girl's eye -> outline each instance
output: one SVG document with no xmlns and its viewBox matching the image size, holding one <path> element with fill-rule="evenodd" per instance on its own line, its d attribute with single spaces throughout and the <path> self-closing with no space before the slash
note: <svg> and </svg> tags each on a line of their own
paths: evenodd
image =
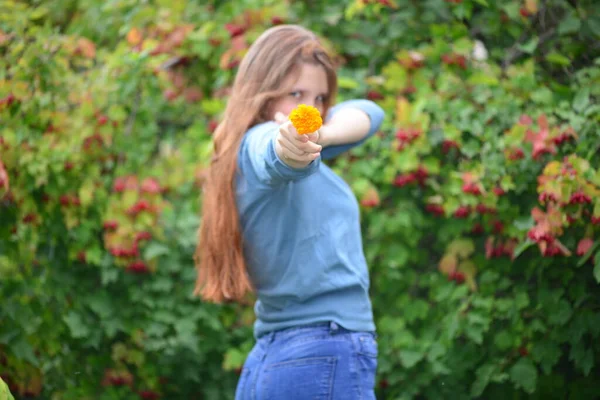
<svg viewBox="0 0 600 400">
<path fill-rule="evenodd" d="M 319 95 L 316 100 L 321 103 L 324 103 L 325 99 L 325 97 L 321 95 Z"/>
<path fill-rule="evenodd" d="M 295 92 L 291 92 L 290 95 L 291 96 L 295 98 L 299 98 L 301 95 L 302 94 L 298 91 L 293 91 Z"/>
</svg>

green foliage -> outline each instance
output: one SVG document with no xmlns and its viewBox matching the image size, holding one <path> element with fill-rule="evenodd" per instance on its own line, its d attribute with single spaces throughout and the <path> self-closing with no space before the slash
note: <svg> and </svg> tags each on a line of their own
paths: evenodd
<svg viewBox="0 0 600 400">
<path fill-rule="evenodd" d="M 280 21 L 303 24 L 321 34 L 340 57 L 340 99 L 362 97 L 374 98 L 387 112 L 381 134 L 331 164 L 362 200 L 365 252 L 371 269 L 372 293 L 380 344 L 378 398 L 488 398 L 593 398 L 600 395 L 592 377 L 598 375 L 600 323 L 600 236 L 600 129 L 600 21 L 592 1 L 544 1 L 426 0 L 283 2 L 246 0 L 237 2 L 87 2 L 56 0 L 49 2 L 4 1 L 0 6 L 0 310 L 0 374 L 15 396 L 59 399 L 168 398 L 231 399 L 241 364 L 252 345 L 253 310 L 249 306 L 205 304 L 192 296 L 195 274 L 192 260 L 198 224 L 200 186 L 211 151 L 211 131 L 224 106 L 236 67 L 248 46 L 264 29 Z"/>
</svg>

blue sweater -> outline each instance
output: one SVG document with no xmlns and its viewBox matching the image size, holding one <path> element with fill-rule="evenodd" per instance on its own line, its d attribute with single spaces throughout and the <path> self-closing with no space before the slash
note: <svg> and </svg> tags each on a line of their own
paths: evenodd
<svg viewBox="0 0 600 400">
<path fill-rule="evenodd" d="M 236 182 L 236 200 L 240 216 L 245 258 L 250 278 L 256 289 L 257 299 L 255 306 L 256 321 L 253 334 L 258 337 L 271 331 L 301 325 L 327 321 L 333 321 L 349 330 L 375 331 L 369 294 L 369 277 L 362 245 L 359 205 L 350 187 L 320 160 L 331 158 L 363 142 L 378 130 L 384 117 L 384 111 L 373 102 L 366 100 L 350 100 L 337 105 L 329 111 L 329 118 L 343 107 L 356 107 L 370 115 L 371 127 L 367 137 L 356 143 L 327 147 L 322 150 L 320 157 L 301 170 L 286 166 L 276 153 L 274 144 L 279 125 L 274 122 L 262 123 L 249 129 L 242 140 L 238 156 L 239 171 Z"/>
</svg>

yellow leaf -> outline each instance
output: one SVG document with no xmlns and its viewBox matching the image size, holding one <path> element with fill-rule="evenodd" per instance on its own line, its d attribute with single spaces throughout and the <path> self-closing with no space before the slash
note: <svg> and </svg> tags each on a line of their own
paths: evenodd
<svg viewBox="0 0 600 400">
<path fill-rule="evenodd" d="M 557 161 L 553 161 L 549 163 L 548 163 L 544 169 L 543 174 L 549 176 L 555 176 L 559 174 L 561 167 L 561 163 Z"/>
<path fill-rule="evenodd" d="M 475 265 L 471 260 L 466 260 L 459 265 L 458 270 L 463 273 L 465 277 L 465 281 L 469 287 L 473 291 L 477 291 L 477 286 L 475 281 L 475 277 L 477 270 Z"/>
<path fill-rule="evenodd" d="M 456 270 L 457 262 L 457 258 L 455 254 L 449 253 L 451 254 L 447 254 L 440 260 L 439 265 L 439 270 L 446 275 L 448 275 Z"/>
<path fill-rule="evenodd" d="M 408 125 L 410 121 L 410 115 L 411 109 L 410 104 L 405 97 L 401 97 L 397 99 L 396 110 L 396 117 L 397 125 Z"/>
<path fill-rule="evenodd" d="M 79 190 L 79 196 L 81 203 L 82 206 L 85 207 L 89 206 L 93 201 L 94 191 L 95 187 L 94 186 L 94 182 L 90 180 L 88 180 Z"/>
<path fill-rule="evenodd" d="M 469 239 L 457 239 L 449 244 L 447 249 L 448 253 L 454 254 L 463 258 L 467 258 L 473 253 L 475 249 L 473 241 Z"/>
<path fill-rule="evenodd" d="M 134 46 L 139 44 L 142 40 L 142 35 L 139 29 L 134 27 L 128 33 L 126 37 L 127 42 L 131 45 Z"/>
<path fill-rule="evenodd" d="M 79 38 L 78 43 L 78 50 L 83 56 L 87 58 L 92 59 L 95 57 L 96 53 L 96 47 L 94 43 L 90 40 L 86 38 Z"/>
<path fill-rule="evenodd" d="M 525 7 L 529 14 L 536 14 L 538 11 L 538 0 L 525 0 Z"/>
</svg>

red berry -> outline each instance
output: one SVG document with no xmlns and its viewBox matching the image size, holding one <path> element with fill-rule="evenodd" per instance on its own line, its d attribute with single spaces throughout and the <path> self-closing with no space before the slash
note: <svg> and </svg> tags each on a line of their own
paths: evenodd
<svg viewBox="0 0 600 400">
<path fill-rule="evenodd" d="M 508 159 L 514 161 L 522 159 L 525 157 L 525 154 L 523 150 L 519 148 L 514 148 L 508 151 Z"/>
<path fill-rule="evenodd" d="M 137 233 L 135 239 L 136 242 L 143 240 L 148 240 L 152 239 L 152 235 L 151 233 L 146 231 L 142 231 Z"/>
<path fill-rule="evenodd" d="M 452 149 L 459 149 L 459 147 L 458 143 L 452 140 L 444 140 L 442 144 L 442 151 L 444 154 L 448 154 Z"/>
<path fill-rule="evenodd" d="M 135 216 L 144 211 L 153 211 L 153 208 L 151 204 L 145 199 L 140 199 L 132 206 L 127 210 L 127 213 L 132 216 Z"/>
<path fill-rule="evenodd" d="M 427 211 L 435 215 L 436 216 L 444 216 L 445 213 L 443 208 L 441 205 L 437 204 L 427 204 L 425 207 L 426 211 Z"/>
<path fill-rule="evenodd" d="M 484 229 L 482 225 L 480 223 L 476 223 L 473 227 L 471 231 L 474 234 L 480 234 L 484 233 Z"/>
<path fill-rule="evenodd" d="M 141 187 L 141 191 L 147 193 L 152 194 L 156 194 L 161 193 L 162 190 L 159 183 L 157 179 L 155 178 L 149 177 L 151 178 L 147 178 L 142 182 Z"/>
<path fill-rule="evenodd" d="M 179 95 L 179 93 L 173 89 L 169 89 L 171 88 L 167 89 L 163 92 L 163 96 L 166 100 L 171 101 L 175 100 Z"/>
<path fill-rule="evenodd" d="M 225 23 L 225 28 L 229 33 L 231 38 L 241 35 L 245 32 L 246 28 L 240 25 L 238 25 L 231 23 L 227 23 L 226 25 Z"/>
<path fill-rule="evenodd" d="M 457 218 L 466 218 L 470 215 L 471 211 L 471 207 L 467 206 L 461 206 L 455 211 L 454 216 Z"/>
<path fill-rule="evenodd" d="M 366 96 L 367 98 L 368 99 L 373 101 L 380 100 L 384 99 L 385 97 L 380 92 L 372 90 L 371 90 L 369 91 L 368 91 Z"/>
<path fill-rule="evenodd" d="M 520 347 L 519 350 L 519 354 L 523 357 L 525 357 L 529 355 L 529 353 L 527 349 L 528 348 L 522 347 Z"/>
<path fill-rule="evenodd" d="M 465 274 L 459 271 L 454 273 L 454 280 L 459 284 L 460 284 L 464 283 L 465 279 Z"/>
<path fill-rule="evenodd" d="M 22 222 L 26 224 L 33 223 L 36 221 L 37 217 L 35 213 L 28 213 L 22 218 Z"/>
<path fill-rule="evenodd" d="M 462 188 L 462 191 L 467 194 L 479 195 L 483 194 L 480 188 L 476 183 L 472 182 L 468 183 L 465 183 Z"/>
<path fill-rule="evenodd" d="M 149 268 L 146 264 L 145 262 L 139 260 L 131 263 L 127 266 L 126 270 L 133 273 L 140 274 L 144 274 L 149 272 Z"/>
<path fill-rule="evenodd" d="M 2 108 L 5 104 L 8 108 L 9 107 L 14 103 L 16 99 L 14 95 L 11 93 L 1 100 L 0 98 L 0 108 Z"/>
<path fill-rule="evenodd" d="M 210 133 L 214 133 L 218 125 L 218 122 L 214 120 L 210 120 L 208 126 L 208 130 Z"/>
<path fill-rule="evenodd" d="M 157 393 L 151 390 L 141 390 L 143 391 L 139 391 L 138 393 L 141 399 L 148 400 L 156 400 L 160 398 L 160 395 Z"/>
<path fill-rule="evenodd" d="M 117 229 L 118 227 L 118 222 L 113 220 L 108 221 L 104 222 L 103 227 L 106 230 L 113 231 Z"/>
<path fill-rule="evenodd" d="M 398 187 L 402 187 L 414 182 L 417 180 L 416 175 L 413 173 L 410 173 L 406 174 L 397 176 L 394 180 L 393 185 Z"/>
<path fill-rule="evenodd" d="M 108 121 L 108 117 L 105 115 L 98 115 L 97 118 L 97 123 L 100 127 L 101 126 L 105 125 Z"/>
<path fill-rule="evenodd" d="M 500 234 L 503 232 L 504 228 L 504 224 L 500 221 L 494 221 L 493 224 L 493 229 L 492 229 L 494 233 Z"/>
<path fill-rule="evenodd" d="M 584 204 L 591 203 L 591 198 L 587 195 L 582 192 L 577 192 L 572 194 L 570 200 L 569 199 L 569 204 L 573 205 L 574 204 Z"/>
<path fill-rule="evenodd" d="M 276 16 L 273 16 L 271 19 L 272 26 L 273 25 L 279 25 L 284 23 L 284 19 L 280 17 Z"/>
</svg>

